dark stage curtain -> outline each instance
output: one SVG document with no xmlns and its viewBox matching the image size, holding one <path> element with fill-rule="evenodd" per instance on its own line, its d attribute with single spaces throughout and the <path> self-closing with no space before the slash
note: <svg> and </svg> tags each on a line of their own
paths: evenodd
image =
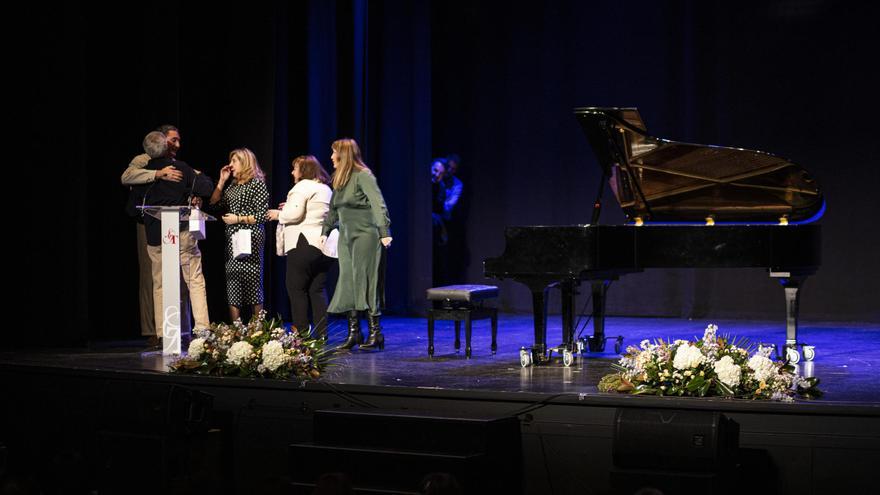
<svg viewBox="0 0 880 495">
<path fill-rule="evenodd" d="M 830 2 L 549 2 L 500 7 L 491 3 L 455 1 L 432 3 L 434 150 L 454 150 L 463 156 L 462 179 L 471 205 L 467 233 L 471 252 L 467 279 L 481 281 L 483 259 L 502 254 L 504 225 L 588 224 L 601 172 L 571 110 L 578 106 L 638 107 L 652 135 L 680 141 L 758 149 L 786 157 L 808 169 L 821 186 L 829 204 L 823 227 L 823 266 L 804 286 L 800 315 L 807 319 L 878 320 L 878 230 L 857 219 L 877 208 L 878 163 L 870 142 L 875 141 L 878 77 L 870 62 L 880 39 L 872 24 L 878 8 Z M 771 318 L 778 320 L 785 313 L 782 292 L 763 270 L 654 270 L 624 277 L 610 289 L 608 311 L 616 315 L 710 318 Z M 506 310 L 529 311 L 529 290 L 510 282 L 503 282 L 501 300 Z M 615 224 L 625 220 L 608 190 L 600 223 Z M 558 293 L 551 292 L 551 308 L 558 310 Z"/>
<path fill-rule="evenodd" d="M 57 10 L 32 6 L 20 59 L 26 140 L 31 183 L 39 185 L 34 215 L 51 218 L 55 243 L 45 241 L 47 232 L 36 221 L 26 226 L 32 277 L 22 277 L 24 301 L 16 304 L 17 313 L 25 317 L 48 317 L 53 324 L 40 325 L 41 331 L 12 332 L 2 345 L 67 345 L 98 339 L 139 336 L 135 226 L 122 210 L 127 193 L 118 180 L 129 160 L 141 151 L 142 136 L 160 124 L 171 123 L 181 128 L 182 148 L 179 157 L 216 180 L 232 149 L 244 146 L 254 150 L 267 176 L 273 205 L 284 199 L 291 185 L 290 160 L 300 154 L 315 154 L 331 173 L 330 143 L 341 136 L 357 138 L 378 178 L 392 213 L 394 244 L 390 252 L 387 294 L 388 311 L 402 313 L 413 303 L 409 295 L 422 293 L 430 277 L 427 235 L 427 188 L 419 183 L 424 174 L 413 164 L 426 162 L 430 157 L 429 11 L 426 3 L 349 1 L 263 2 L 225 7 L 177 3 L 132 14 L 120 8 L 72 4 Z M 208 239 L 201 244 L 212 321 L 226 319 L 222 221 L 209 224 Z M 267 229 L 265 284 L 267 311 L 289 317 L 284 282 L 284 260 L 274 255 L 274 225 Z"/>
</svg>

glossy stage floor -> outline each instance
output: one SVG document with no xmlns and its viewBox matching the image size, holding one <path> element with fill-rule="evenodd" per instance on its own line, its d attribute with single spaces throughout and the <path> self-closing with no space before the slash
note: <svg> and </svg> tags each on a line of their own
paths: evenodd
<svg viewBox="0 0 880 495">
<path fill-rule="evenodd" d="M 454 351 L 452 322 L 437 322 L 434 358 L 428 356 L 425 318 L 384 317 L 385 351 L 340 353 L 320 380 L 303 382 L 171 375 L 165 372 L 167 361 L 157 352 L 144 352 L 140 342 L 93 342 L 88 349 L 38 350 L 0 353 L 0 373 L 9 397 L 34 400 L 38 389 L 41 400 L 65 409 L 64 400 L 101 403 L 99 388 L 110 382 L 148 382 L 190 387 L 212 395 L 214 408 L 236 413 L 236 428 L 280 429 L 277 436 L 262 435 L 260 446 L 241 444 L 236 449 L 268 449 L 283 457 L 290 442 L 313 441 L 311 423 L 316 409 L 417 411 L 437 415 L 514 416 L 520 418 L 523 450 L 522 486 L 524 493 L 615 493 L 612 457 L 616 413 L 623 409 L 707 411 L 721 412 L 739 423 L 739 446 L 767 451 L 775 473 L 767 486 L 771 493 L 824 493 L 829 490 L 866 488 L 880 457 L 880 324 L 801 322 L 801 340 L 816 346 L 816 360 L 798 365 L 802 372 L 819 378 L 823 397 L 814 400 L 779 403 L 710 398 L 658 398 L 599 393 L 596 385 L 616 359 L 610 344 L 604 353 L 586 355 L 567 368 L 558 361 L 545 366 L 520 366 L 519 348 L 532 342 L 532 324 L 530 315 L 502 315 L 499 322 L 497 354 L 491 354 L 488 319 L 474 323 L 471 360 Z M 637 345 L 643 338 L 688 339 L 701 336 L 707 323 L 717 323 L 720 333 L 744 337 L 751 341 L 783 344 L 783 322 L 727 320 L 715 321 L 611 317 L 605 324 L 608 336 L 623 335 L 625 345 Z M 343 340 L 346 323 L 335 320 L 331 326 L 331 344 Z M 548 344 L 557 343 L 561 329 L 550 320 Z M 233 493 L 245 490 L 241 480 L 236 478 Z M 286 473 L 286 463 L 277 468 Z"/>
<path fill-rule="evenodd" d="M 547 366 L 520 367 L 519 349 L 532 343 L 531 317 L 524 315 L 503 315 L 499 317 L 498 352 L 491 354 L 488 319 L 475 322 L 472 340 L 473 356 L 469 360 L 464 357 L 464 329 L 461 333 L 462 352 L 455 352 L 453 324 L 447 321 L 437 321 L 434 357 L 427 355 L 426 320 L 418 318 L 387 317 L 382 320 L 387 343 L 384 351 L 357 351 L 338 354 L 322 380 L 336 384 L 413 388 L 451 391 L 587 395 L 600 397 L 596 385 L 600 378 L 611 371 L 611 364 L 616 361 L 611 340 L 604 353 L 586 353 L 570 367 L 564 367 L 560 361 Z M 880 324 L 812 323 L 801 323 L 800 335 L 804 341 L 816 347 L 817 358 L 811 363 L 803 362 L 798 366 L 802 374 L 819 377 L 824 396 L 804 404 L 849 405 L 880 405 L 880 382 L 875 375 L 880 369 Z M 156 352 L 145 352 L 141 340 L 93 342 L 88 349 L 45 350 L 32 352 L 0 353 L 0 364 L 162 374 L 169 359 Z M 784 329 L 779 322 L 726 320 L 703 322 L 663 318 L 608 318 L 606 335 L 624 337 L 624 345 L 637 345 L 642 339 L 690 339 L 701 337 L 707 322 L 719 325 L 718 333 L 744 337 L 753 343 L 764 342 L 780 345 L 784 342 Z M 345 322 L 337 320 L 330 324 L 330 344 L 337 344 L 345 338 Z M 561 329 L 551 323 L 548 332 L 548 344 L 559 338 Z M 592 332 L 591 326 L 581 336 Z"/>
</svg>

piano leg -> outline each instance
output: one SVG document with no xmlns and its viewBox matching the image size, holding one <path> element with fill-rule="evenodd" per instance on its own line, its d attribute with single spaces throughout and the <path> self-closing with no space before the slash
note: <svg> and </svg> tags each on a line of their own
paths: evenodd
<svg viewBox="0 0 880 495">
<path fill-rule="evenodd" d="M 539 364 L 547 360 L 546 330 L 547 318 L 547 284 L 533 285 L 529 283 L 529 288 L 532 293 L 534 324 L 534 346 L 531 352 L 535 358 L 535 364 Z"/>
<path fill-rule="evenodd" d="M 605 280 L 592 280 L 591 284 L 593 308 L 593 316 L 594 334 L 589 340 L 588 346 L 590 352 L 604 352 L 605 344 L 606 340 L 604 327 L 605 321 L 606 294 L 609 282 Z"/>
<path fill-rule="evenodd" d="M 574 319 L 575 307 L 576 287 L 577 281 L 571 280 L 560 283 L 561 295 L 562 327 L 562 346 L 566 348 L 570 351 L 574 349 Z"/>
<path fill-rule="evenodd" d="M 796 349 L 804 345 L 798 341 L 797 333 L 798 325 L 799 303 L 800 289 L 808 275 L 801 275 L 790 272 L 775 272 L 771 271 L 770 276 L 779 280 L 784 289 L 785 294 L 786 314 L 786 338 L 784 359 L 793 363 L 800 361 L 800 352 Z M 813 359 L 814 352 L 812 347 L 807 346 L 804 358 L 809 361 Z"/>
</svg>

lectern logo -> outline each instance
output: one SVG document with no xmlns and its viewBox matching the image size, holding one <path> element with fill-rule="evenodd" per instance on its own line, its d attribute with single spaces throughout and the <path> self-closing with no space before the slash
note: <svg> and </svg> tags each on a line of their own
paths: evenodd
<svg viewBox="0 0 880 495">
<path fill-rule="evenodd" d="M 165 236 L 163 236 L 163 244 L 169 244 L 173 245 L 177 244 L 177 236 L 172 229 L 169 229 Z"/>
</svg>

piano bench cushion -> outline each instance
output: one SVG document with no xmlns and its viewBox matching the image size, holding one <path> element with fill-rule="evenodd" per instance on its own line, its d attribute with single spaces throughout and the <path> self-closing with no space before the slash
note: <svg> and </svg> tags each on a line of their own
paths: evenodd
<svg viewBox="0 0 880 495">
<path fill-rule="evenodd" d="M 487 285 L 451 285 L 447 286 L 431 288 L 427 290 L 427 299 L 431 301 L 457 301 L 470 303 L 498 297 L 498 287 Z"/>
</svg>

